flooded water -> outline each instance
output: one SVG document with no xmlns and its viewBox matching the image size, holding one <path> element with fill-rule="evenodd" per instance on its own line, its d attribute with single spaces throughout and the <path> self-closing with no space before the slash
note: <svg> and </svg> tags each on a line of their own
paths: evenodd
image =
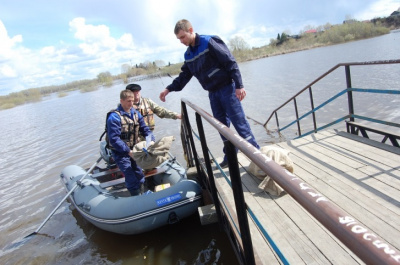
<svg viewBox="0 0 400 265">
<path fill-rule="evenodd" d="M 66 194 L 58 175 L 64 167 L 73 164 L 88 169 L 99 157 L 99 138 L 104 129 L 105 113 L 117 105 L 120 92 L 126 85 L 116 83 L 113 87 L 100 89 L 89 93 L 71 92 L 68 96 L 60 98 L 54 95 L 38 103 L 28 104 L 0 112 L 0 214 L 0 264 L 185 264 L 191 264 L 201 250 L 205 249 L 214 238 L 221 253 L 219 264 L 238 264 L 229 241 L 218 225 L 201 226 L 197 215 L 170 226 L 164 227 L 141 235 L 127 236 L 113 234 L 98 229 L 86 221 L 65 201 L 38 234 L 22 244 L 14 245 L 36 229 Z M 338 63 L 399 59 L 400 31 L 395 31 L 390 34 L 376 38 L 267 58 L 240 64 L 247 95 L 243 106 L 259 145 L 264 145 L 278 141 L 280 137 L 275 133 L 267 132 L 262 125 L 274 109 Z M 185 98 L 211 113 L 207 94 L 195 79 L 181 92 L 168 94 L 166 103 L 161 103 L 158 97 L 159 93 L 172 79 L 167 77 L 138 82 L 142 85 L 142 95 L 172 110 L 180 112 L 180 99 Z M 400 65 L 386 65 L 378 67 L 357 67 L 352 70 L 353 87 L 392 89 L 400 89 Z M 398 122 L 400 117 L 399 100 L 395 97 L 376 96 L 372 98 L 359 96 L 356 103 L 356 112 L 377 113 L 385 120 Z M 176 139 L 170 151 L 184 164 L 180 137 L 180 122 L 156 118 L 156 137 L 174 135 Z M 343 72 L 336 73 L 313 89 L 317 105 L 346 87 Z M 215 157 L 222 156 L 222 143 L 219 136 L 205 123 L 207 142 Z M 324 112 L 346 112 L 347 105 L 338 101 L 335 105 L 325 108 Z M 293 108 L 280 112 L 280 122 L 294 116 Z M 319 114 L 316 119 L 322 123 L 329 121 L 330 117 Z M 295 128 L 288 130 L 286 137 L 296 136 Z M 268 128 L 274 132 L 275 123 L 274 119 Z M 193 112 L 188 112 L 195 128 Z M 306 104 L 299 101 L 300 108 Z M 344 131 L 344 123 L 339 125 Z"/>
</svg>

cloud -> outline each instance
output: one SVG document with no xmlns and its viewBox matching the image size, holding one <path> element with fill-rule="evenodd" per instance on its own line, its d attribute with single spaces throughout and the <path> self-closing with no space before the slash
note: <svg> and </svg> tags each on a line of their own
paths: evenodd
<svg viewBox="0 0 400 265">
<path fill-rule="evenodd" d="M 355 14 L 355 18 L 361 20 L 368 20 L 373 18 L 384 17 L 390 16 L 390 14 L 400 8 L 400 1 L 398 0 L 380 0 L 372 3 L 368 5 L 366 9 L 359 12 Z"/>
<path fill-rule="evenodd" d="M 17 76 L 15 70 L 8 65 L 4 65 L 0 67 L 0 77 L 15 77 Z"/>
<path fill-rule="evenodd" d="M 8 33 L 2 21 L 0 21 L 0 63 L 1 61 L 0 70 L 0 78 L 12 78 L 17 76 L 16 70 L 12 59 L 16 56 L 19 56 L 15 49 L 17 44 L 22 42 L 22 35 L 17 35 L 11 38 L 8 35 Z"/>
<path fill-rule="evenodd" d="M 197 33 L 218 35 L 227 43 L 236 36 L 240 36 L 252 47 L 258 47 L 268 44 L 271 38 L 276 38 L 278 33 L 286 32 L 290 34 L 297 34 L 307 26 L 342 23 L 346 15 L 362 20 L 382 16 L 387 16 L 400 7 L 399 0 L 358 0 L 312 1 L 308 4 L 294 0 L 268 2 L 261 0 L 248 1 L 240 0 L 223 0 L 215 1 L 191 0 L 189 4 L 181 0 L 150 0 L 146 1 L 132 0 L 121 0 L 118 5 L 112 5 L 106 1 L 82 1 L 74 0 L 55 4 L 44 0 L 37 0 L 35 4 L 22 6 L 15 1 L 6 1 L 0 4 L 0 14 L 5 24 L 0 19 L 0 95 L 23 89 L 52 85 L 57 85 L 77 80 L 96 78 L 99 73 L 109 71 L 113 74 L 119 74 L 122 64 L 137 64 L 148 61 L 162 60 L 166 63 L 182 62 L 185 48 L 176 38 L 173 32 L 174 25 L 180 19 L 185 18 L 191 21 Z"/>
<path fill-rule="evenodd" d="M 77 42 L 75 45 L 69 44 L 62 42 L 57 46 L 47 46 L 37 50 L 31 50 L 23 47 L 22 36 L 9 37 L 3 23 L 0 23 L 0 78 L 7 78 L 7 88 L 2 81 L 1 94 L 6 94 L 23 89 L 52 85 L 57 85 L 69 82 L 74 80 L 91 79 L 95 78 L 101 72 L 109 71 L 113 74 L 118 74 L 123 63 L 131 63 L 133 58 L 136 62 L 142 62 L 148 59 L 148 55 L 153 54 L 155 50 L 148 47 L 137 48 L 134 41 L 132 34 L 126 33 L 117 38 L 111 36 L 109 27 L 105 25 L 97 25 L 87 24 L 85 18 L 79 17 L 73 19 L 69 22 L 70 30 Z M 159 52 L 163 52 L 162 48 Z"/>
<path fill-rule="evenodd" d="M 6 56 L 10 49 L 14 47 L 17 43 L 21 43 L 22 41 L 22 37 L 21 35 L 17 35 L 11 38 L 8 35 L 8 33 L 2 21 L 0 19 L 0 56 Z"/>
</svg>

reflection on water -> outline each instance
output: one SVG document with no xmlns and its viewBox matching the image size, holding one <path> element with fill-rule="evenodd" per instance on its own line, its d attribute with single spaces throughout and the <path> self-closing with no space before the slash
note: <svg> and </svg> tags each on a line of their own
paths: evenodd
<svg viewBox="0 0 400 265">
<path fill-rule="evenodd" d="M 0 232 L 0 264 L 78 264 L 82 263 L 105 264 L 176 264 L 180 262 L 193 263 L 214 238 L 221 255 L 218 264 L 237 264 L 235 256 L 225 235 L 216 224 L 202 227 L 196 215 L 179 223 L 140 235 L 126 236 L 109 233 L 98 229 L 86 221 L 66 202 L 56 212 L 38 234 L 22 244 L 9 247 L 13 243 L 18 242 L 38 227 L 65 195 L 65 191 L 58 177 L 64 167 L 73 163 L 87 169 L 99 158 L 99 138 L 104 129 L 106 113 L 118 104 L 120 90 L 124 89 L 125 84 L 117 84 L 110 88 L 102 88 L 97 91 L 82 94 L 76 91 L 63 98 L 53 96 L 39 103 L 28 104 L 0 112 L 0 205 Z M 274 121 L 267 131 L 262 125 L 274 109 L 319 76 L 337 64 L 343 62 L 384 60 L 400 58 L 399 41 L 400 33 L 393 33 L 381 37 L 262 59 L 240 64 L 247 94 L 243 106 L 259 145 L 266 145 L 296 135 L 295 128 L 283 136 L 277 135 Z M 142 95 L 174 111 L 180 112 L 180 98 L 186 98 L 211 114 L 207 93 L 202 90 L 196 80 L 192 80 L 182 92 L 168 94 L 166 104 L 158 99 L 159 92 L 173 79 L 167 77 L 160 79 L 141 81 Z M 362 67 L 352 70 L 354 86 L 376 88 L 399 89 L 399 66 L 387 66 L 366 71 Z M 360 96 L 355 103 L 358 110 L 366 113 L 375 111 L 385 120 L 399 120 L 398 99 L 384 96 L 368 97 Z M 156 137 L 174 135 L 176 139 L 170 151 L 184 164 L 179 121 L 156 118 Z M 319 104 L 345 87 L 342 72 L 333 75 L 315 88 L 314 96 Z M 222 157 L 222 144 L 220 136 L 205 122 L 207 142 L 214 157 Z M 321 122 L 329 121 L 331 112 L 346 112 L 347 106 L 339 100 L 335 105 L 324 108 L 317 118 Z M 283 121 L 293 115 L 293 108 L 280 112 Z M 299 108 L 307 109 L 306 99 L 299 99 Z M 190 118 L 195 129 L 194 113 L 188 108 Z"/>
</svg>

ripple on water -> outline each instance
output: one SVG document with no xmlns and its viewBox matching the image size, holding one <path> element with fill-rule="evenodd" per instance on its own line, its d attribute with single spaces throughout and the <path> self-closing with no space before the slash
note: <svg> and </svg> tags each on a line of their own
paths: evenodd
<svg viewBox="0 0 400 265">
<path fill-rule="evenodd" d="M 189 260 L 195 258 L 198 252 L 208 244 L 213 236 L 219 236 L 218 227 L 213 230 L 209 227 L 193 226 L 199 220 L 195 219 L 180 223 L 179 229 L 171 227 L 136 236 L 124 236 L 108 233 L 92 226 L 76 212 L 69 209 L 69 203 L 63 204 L 42 229 L 41 234 L 33 237 L 27 242 L 14 248 L 4 249 L 10 244 L 35 231 L 64 196 L 65 192 L 60 182 L 59 174 L 65 166 L 73 164 L 88 169 L 99 157 L 99 137 L 103 131 L 106 112 L 116 106 L 123 84 L 118 84 L 110 88 L 87 93 L 71 92 L 69 96 L 16 107 L 12 109 L 0 111 L 0 130 L 3 134 L 0 138 L 0 229 L 2 233 L 0 240 L 0 264 L 77 264 L 86 262 L 96 264 L 142 264 L 176 264 L 178 259 Z M 370 61 L 400 58 L 397 40 L 392 39 L 400 35 L 396 33 L 368 40 L 262 59 L 244 63 L 240 65 L 247 93 L 243 106 L 247 115 L 263 124 L 273 110 L 313 80 L 338 63 L 353 61 Z M 165 104 L 155 98 L 156 103 L 175 111 L 180 112 L 180 99 L 185 98 L 211 113 L 207 93 L 200 88 L 198 83 L 193 79 L 181 93 L 170 93 Z M 387 89 L 399 89 L 398 71 L 388 67 L 384 72 L 364 73 L 354 69 L 354 84 L 358 85 L 372 77 L 366 87 L 381 85 Z M 184 163 L 180 131 L 180 122 L 156 118 L 156 138 L 173 134 L 177 139 L 172 145 L 171 152 L 178 157 L 178 161 Z M 249 120 L 257 141 L 262 144 L 271 144 L 296 135 L 296 129 L 289 128 L 283 137 L 276 132 L 275 122 L 270 122 L 268 131 L 256 122 Z M 376 112 L 386 120 L 399 121 L 398 101 L 392 98 L 375 97 L 372 108 L 363 110 Z M 333 86 L 344 88 L 345 84 L 341 76 L 333 75 L 329 81 L 322 84 L 320 92 L 313 85 L 313 93 L 317 106 L 327 99 L 319 97 L 337 93 Z M 215 158 L 221 157 L 223 145 L 219 135 L 204 122 L 208 145 Z M 143 96 L 152 98 L 159 93 L 160 79 L 141 81 Z M 281 109 L 279 115 L 281 125 L 294 116 L 292 105 L 290 109 Z M 223 264 L 236 264 L 232 250 L 228 248 L 222 252 L 222 257 L 233 258 Z M 325 107 L 318 116 L 318 122 L 324 122 L 324 115 L 331 112 L 331 108 Z M 357 106 L 368 106 L 368 101 L 361 96 Z M 188 112 L 195 131 L 194 113 L 189 108 Z M 310 107 L 299 99 L 299 107 L 303 110 Z M 219 237 L 225 246 L 230 246 L 225 237 Z M 369 50 L 375 53 L 363 52 L 362 56 L 354 50 Z M 339 105 L 340 112 L 346 112 L 346 105 Z M 196 239 L 191 235 L 198 232 Z M 390 105 L 395 108 L 385 108 Z"/>
</svg>

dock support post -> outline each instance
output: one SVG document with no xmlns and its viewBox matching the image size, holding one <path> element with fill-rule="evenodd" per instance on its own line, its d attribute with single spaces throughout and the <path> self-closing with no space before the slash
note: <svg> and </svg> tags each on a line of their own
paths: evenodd
<svg viewBox="0 0 400 265">
<path fill-rule="evenodd" d="M 222 219 L 221 217 L 222 215 L 218 198 L 217 191 L 214 178 L 213 171 L 211 166 L 211 162 L 208 151 L 208 147 L 206 141 L 203 125 L 201 118 L 201 117 L 196 111 L 196 120 L 200 138 L 203 154 L 207 171 L 208 178 L 208 182 L 210 187 L 213 200 L 217 214 L 218 220 L 221 221 Z M 219 222 L 220 229 L 223 230 L 223 227 L 221 222 Z"/>
<path fill-rule="evenodd" d="M 224 144 L 226 152 L 229 168 L 233 193 L 237 214 L 239 225 L 246 265 L 251 265 L 255 264 L 254 254 L 248 220 L 247 213 L 247 206 L 245 202 L 244 197 L 241 178 L 240 173 L 238 162 L 236 149 L 234 145 L 229 141 L 225 141 Z"/>
<path fill-rule="evenodd" d="M 347 92 L 348 99 L 349 113 L 350 117 L 350 121 L 354 122 L 355 120 L 353 116 L 354 114 L 354 105 L 353 101 L 352 92 L 350 89 L 352 87 L 351 80 L 350 66 L 348 65 L 345 66 L 346 83 L 348 91 Z M 351 127 L 351 133 L 356 135 L 354 127 Z"/>
</svg>

